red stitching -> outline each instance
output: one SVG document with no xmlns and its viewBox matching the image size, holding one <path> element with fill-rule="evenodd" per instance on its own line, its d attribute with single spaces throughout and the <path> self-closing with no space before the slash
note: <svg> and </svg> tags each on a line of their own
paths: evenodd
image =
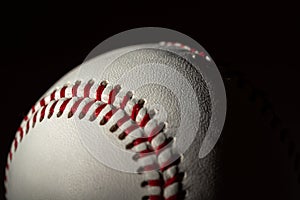
<svg viewBox="0 0 300 200">
<path fill-rule="evenodd" d="M 160 196 L 156 195 L 151 195 L 153 196 L 149 196 L 148 199 L 151 200 L 163 200 L 163 198 L 160 194 Z"/>
<path fill-rule="evenodd" d="M 134 146 L 136 146 L 149 140 L 146 138 L 138 138 L 134 140 L 133 145 Z"/>
<path fill-rule="evenodd" d="M 150 115 L 147 113 L 141 121 L 139 125 L 139 126 L 143 127 L 147 124 L 150 119 Z"/>
<path fill-rule="evenodd" d="M 103 91 L 104 91 L 104 90 L 106 86 L 106 82 L 102 82 L 97 89 L 96 94 L 96 99 L 100 101 L 102 100 L 101 96 Z"/>
<path fill-rule="evenodd" d="M 17 138 L 15 136 L 14 142 L 14 146 L 16 152 L 18 145 L 18 143 Z"/>
<path fill-rule="evenodd" d="M 114 101 L 117 93 L 119 92 L 120 88 L 121 87 L 117 86 L 112 90 L 111 91 L 109 94 L 108 104 L 113 104 Z"/>
<path fill-rule="evenodd" d="M 100 122 L 101 125 L 107 124 L 106 123 L 112 116 L 114 111 L 112 110 L 108 112 L 103 118 Z"/>
<path fill-rule="evenodd" d="M 161 186 L 163 183 L 160 179 L 158 180 L 149 180 L 148 183 L 149 186 Z"/>
<path fill-rule="evenodd" d="M 52 105 L 50 108 L 48 116 L 49 120 L 51 118 L 54 112 L 55 107 L 58 101 L 56 100 Z"/>
<path fill-rule="evenodd" d="M 103 104 L 99 106 L 98 106 L 96 110 L 94 112 L 94 118 L 97 118 L 100 113 L 104 108 L 107 104 Z"/>
<path fill-rule="evenodd" d="M 32 128 L 33 128 L 36 122 L 37 114 L 37 112 L 36 112 L 33 117 L 33 119 Z"/>
<path fill-rule="evenodd" d="M 20 126 L 18 129 L 18 130 L 20 137 L 20 142 L 22 140 L 23 136 L 23 130 Z"/>
<path fill-rule="evenodd" d="M 124 117 L 120 119 L 117 123 L 117 124 L 119 127 L 124 123 L 127 121 L 128 121 L 129 117 L 128 116 L 124 116 Z"/>
<path fill-rule="evenodd" d="M 169 46 L 178 47 L 191 53 L 192 54 L 198 55 L 199 56 L 204 57 L 206 56 L 205 52 L 202 51 L 200 52 L 197 50 L 181 43 L 175 42 L 161 42 L 160 45 L 163 46 Z"/>
<path fill-rule="evenodd" d="M 33 105 L 32 110 L 31 112 L 34 113 L 35 111 L 35 107 Z"/>
<path fill-rule="evenodd" d="M 85 117 L 89 110 L 96 101 L 102 100 L 101 96 L 107 84 L 106 82 L 101 82 L 96 91 L 95 99 L 90 98 L 90 92 L 94 83 L 93 79 L 84 85 L 83 93 L 83 97 L 78 97 L 77 95 L 79 86 L 82 82 L 78 81 L 70 88 L 72 92 L 71 97 L 68 97 L 66 92 L 69 86 L 65 85 L 61 89 L 57 89 L 50 93 L 50 98 L 46 99 L 46 97 L 41 99 L 36 105 L 32 107 L 28 115 L 26 116 L 21 124 L 25 124 L 25 132 L 28 133 L 30 128 L 30 121 L 32 121 L 32 129 L 37 121 L 37 113 L 41 109 L 39 121 L 41 122 L 44 118 L 46 114 L 46 109 L 49 103 L 53 102 L 48 112 L 48 118 L 52 117 L 55 111 L 57 104 L 60 99 L 67 97 L 62 103 L 60 106 L 56 116 L 60 117 L 66 109 L 67 106 L 71 100 L 77 98 L 73 104 L 68 114 L 69 118 L 73 116 L 77 111 L 80 104 L 83 100 L 88 98 L 91 99 L 80 111 L 79 118 Z M 127 115 L 116 122 L 113 129 L 116 129 L 130 119 L 136 122 L 123 131 L 123 133 L 119 135 L 119 139 L 123 139 L 139 127 L 144 128 L 151 119 L 149 113 L 146 113 L 139 123 L 135 121 L 139 112 L 143 108 L 144 100 L 139 100 L 133 107 L 129 116 Z M 181 182 L 177 171 L 174 176 L 167 180 L 164 180 L 161 175 L 160 178 L 156 180 L 151 180 L 145 181 L 145 184 L 149 186 L 159 186 L 162 190 L 172 184 L 176 182 Z M 108 103 L 102 103 L 96 107 L 90 119 L 92 121 L 97 118 L 101 111 L 108 105 L 112 105 L 115 100 L 116 96 L 120 90 L 120 86 L 116 86 L 109 93 Z M 132 143 L 127 145 L 126 148 L 132 148 L 146 142 L 152 143 L 150 142 L 162 131 L 163 127 L 157 126 L 151 132 L 148 137 L 142 138 L 136 138 Z M 134 159 L 139 159 L 145 157 L 149 153 L 153 152 L 158 156 L 161 150 L 169 144 L 171 140 L 166 140 L 156 148 L 149 146 L 147 149 L 143 150 L 136 155 Z M 177 160 L 175 163 L 163 163 L 160 167 L 157 163 L 143 167 L 139 170 L 144 171 L 148 171 L 160 169 L 160 173 L 173 166 L 178 164 Z M 174 200 L 179 198 L 179 192 L 168 198 L 163 198 L 163 192 L 159 195 L 150 195 L 143 198 L 144 199 L 146 198 L 154 200 Z M 103 125 L 109 121 L 118 109 L 113 107 L 109 112 L 106 113 L 100 122 L 100 125 Z M 22 126 L 18 128 L 17 134 L 19 132 L 19 143 L 16 135 L 13 142 L 14 151 L 16 151 L 23 137 L 24 132 Z M 127 92 L 120 104 L 120 109 L 124 109 L 133 94 Z M 6 183 L 8 180 L 7 174 L 10 168 L 9 163 L 13 158 L 13 151 L 11 150 L 8 156 L 8 161 L 6 167 L 6 173 L 4 179 Z M 59 95 L 55 94 L 59 93 Z"/>
<path fill-rule="evenodd" d="M 140 170 L 143 171 L 150 171 L 155 170 L 159 168 L 158 164 L 153 164 L 151 165 L 147 165 L 141 168 Z M 149 184 L 149 181 L 146 182 Z M 161 179 L 160 179 L 161 181 L 163 180 Z"/>
<path fill-rule="evenodd" d="M 85 85 L 84 90 L 84 97 L 89 97 L 90 91 L 90 89 L 94 83 L 93 79 L 92 81 L 91 79 L 88 83 L 88 84 Z"/>
<path fill-rule="evenodd" d="M 178 176 L 175 176 L 169 179 L 165 182 L 164 187 L 166 187 L 174 183 L 179 181 L 179 180 Z"/>
<path fill-rule="evenodd" d="M 75 112 L 76 112 L 78 107 L 83 100 L 85 98 L 80 98 L 79 100 L 74 103 L 69 113 L 69 117 L 72 117 Z"/>
<path fill-rule="evenodd" d="M 12 155 L 13 155 L 11 151 L 9 153 L 9 158 L 11 162 L 12 160 Z"/>
<path fill-rule="evenodd" d="M 132 96 L 132 93 L 128 92 L 127 92 L 120 106 L 120 109 L 124 109 L 125 106 Z"/>
<path fill-rule="evenodd" d="M 142 107 L 140 104 L 135 104 L 132 111 L 131 118 L 132 120 L 136 120 L 136 117 L 139 111 Z"/>
<path fill-rule="evenodd" d="M 133 131 L 139 127 L 135 124 L 134 124 L 129 127 L 124 131 L 125 137 L 131 133 Z"/>
<path fill-rule="evenodd" d="M 151 132 L 148 137 L 148 141 L 151 142 L 155 137 L 155 135 L 156 137 L 158 133 L 159 134 L 162 128 L 158 126 L 159 127 L 154 128 Z"/>
<path fill-rule="evenodd" d="M 60 117 L 63 113 L 67 105 L 71 99 L 70 97 L 69 99 L 65 100 L 61 105 L 59 109 L 59 112 L 57 113 L 57 117 Z"/>
<path fill-rule="evenodd" d="M 50 97 L 51 101 L 55 99 L 55 95 L 56 91 L 55 89 L 51 94 Z"/>
<path fill-rule="evenodd" d="M 94 101 L 91 101 L 84 106 L 81 112 L 79 117 L 80 119 L 84 118 L 87 113 L 92 105 L 94 104 L 96 100 L 92 100 Z"/>
<path fill-rule="evenodd" d="M 79 86 L 81 82 L 79 81 L 78 80 L 72 88 L 72 96 L 77 96 L 77 91 Z"/>
<path fill-rule="evenodd" d="M 65 91 L 67 87 L 68 86 L 65 86 L 61 89 L 60 94 L 60 98 L 64 98 L 65 96 Z"/>
<path fill-rule="evenodd" d="M 45 99 L 42 99 L 40 102 L 40 106 L 45 106 Z"/>
<path fill-rule="evenodd" d="M 29 121 L 27 121 L 26 126 L 26 135 L 28 133 L 29 129 Z"/>
<path fill-rule="evenodd" d="M 46 109 L 48 105 L 46 105 L 42 108 L 40 118 L 40 123 L 44 118 Z"/>
</svg>

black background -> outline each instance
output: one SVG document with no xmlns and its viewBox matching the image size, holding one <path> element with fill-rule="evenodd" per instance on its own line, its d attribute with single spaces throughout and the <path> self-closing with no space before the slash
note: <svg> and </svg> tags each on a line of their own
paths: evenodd
<svg viewBox="0 0 300 200">
<path fill-rule="evenodd" d="M 53 4 L 49 2 L 39 3 L 10 3 L 1 5 L 1 41 L 0 45 L 1 53 L 1 92 L 0 161 L 1 171 L 0 180 L 3 180 L 4 168 L 11 142 L 20 122 L 32 105 L 54 82 L 74 67 L 82 63 L 88 52 L 105 39 L 120 32 L 133 28 L 148 26 L 156 26 L 174 29 L 191 37 L 200 43 L 209 53 L 217 65 L 234 67 L 246 75 L 253 83 L 257 87 L 265 91 L 270 98 L 274 107 L 292 133 L 296 144 L 300 141 L 298 134 L 299 92 L 299 56 L 300 16 L 297 6 L 285 1 L 262 4 L 262 2 L 219 3 L 208 5 L 198 1 L 198 5 L 194 2 L 187 1 L 182 3 L 156 4 L 150 2 L 128 3 L 129 2 L 107 4 L 77 3 Z M 0 187 L 0 194 L 3 194 L 3 187 Z"/>
</svg>

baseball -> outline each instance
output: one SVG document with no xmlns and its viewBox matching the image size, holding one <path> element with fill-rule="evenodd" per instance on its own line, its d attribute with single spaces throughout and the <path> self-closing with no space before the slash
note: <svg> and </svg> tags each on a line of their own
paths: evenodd
<svg viewBox="0 0 300 200">
<path fill-rule="evenodd" d="M 11 147 L 8 157 L 5 173 L 6 198 L 10 200 L 67 199 L 89 200 L 112 199 L 137 200 L 214 199 L 216 191 L 217 157 L 214 147 L 222 128 L 219 110 L 225 113 L 224 108 L 220 108 L 220 100 L 213 79 L 207 74 L 216 72 L 213 61 L 206 51 L 175 42 L 160 42 L 127 46 L 107 52 L 88 60 L 68 73 L 54 84 L 35 104 L 21 123 Z M 222 85 L 221 93 L 224 97 L 225 91 Z M 216 77 L 222 82 L 218 72 Z"/>
</svg>

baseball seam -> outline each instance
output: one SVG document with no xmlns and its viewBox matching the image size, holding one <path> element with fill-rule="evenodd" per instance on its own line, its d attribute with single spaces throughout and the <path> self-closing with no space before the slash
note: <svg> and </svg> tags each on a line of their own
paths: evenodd
<svg viewBox="0 0 300 200">
<path fill-rule="evenodd" d="M 99 126 L 110 125 L 109 131 L 114 134 L 119 128 L 123 131 L 118 135 L 118 139 L 126 141 L 126 149 L 131 149 L 137 154 L 132 158 L 137 161 L 149 158 L 149 153 L 154 152 L 156 159 L 150 159 L 146 162 L 142 161 L 139 171 L 145 176 L 144 180 L 140 186 L 147 188 L 148 194 L 141 199 L 160 200 L 174 200 L 179 198 L 184 198 L 185 192 L 182 188 L 183 172 L 180 171 L 178 165 L 181 161 L 180 157 L 173 162 L 169 162 L 174 153 L 169 145 L 172 141 L 171 137 L 167 138 L 167 129 L 164 122 L 160 122 L 153 118 L 155 114 L 144 107 L 145 100 L 141 99 L 138 100 L 134 98 L 132 92 L 128 91 L 123 91 L 119 85 L 113 86 L 104 81 L 97 83 L 92 79 L 87 82 L 83 83 L 79 80 L 72 84 L 68 84 L 56 89 L 51 93 L 43 98 L 34 105 L 19 127 L 9 153 L 5 170 L 4 185 L 5 183 L 5 193 L 7 194 L 8 175 L 13 156 L 24 138 L 35 125 L 37 123 L 55 116 L 59 118 L 67 109 L 67 105 L 71 104 L 68 114 L 68 118 L 75 117 L 75 113 L 79 119 L 88 118 L 90 122 L 99 121 Z M 149 160 L 153 161 L 149 165 Z"/>
</svg>

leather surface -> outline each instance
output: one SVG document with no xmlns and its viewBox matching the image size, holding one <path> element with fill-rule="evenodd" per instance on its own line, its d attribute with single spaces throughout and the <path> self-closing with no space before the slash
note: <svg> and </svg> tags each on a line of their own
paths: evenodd
<svg viewBox="0 0 300 200">
<path fill-rule="evenodd" d="M 18 151 L 14 153 L 14 159 L 9 170 L 8 199 L 125 199 L 141 199 L 148 191 L 140 186 L 144 176 L 119 171 L 107 167 L 97 159 L 97 155 L 82 142 L 79 131 L 86 129 L 88 134 L 97 127 L 84 120 L 77 122 L 64 116 L 60 118 L 51 118 L 37 124 L 27 135 L 19 146 Z M 201 160 L 198 156 L 200 145 L 203 140 L 203 134 L 196 134 L 196 138 L 184 154 L 182 161 L 179 165 L 180 170 L 186 173 L 183 183 L 183 187 L 187 192 L 186 199 L 194 200 L 199 199 L 256 199 L 269 198 L 274 189 L 280 191 L 282 185 L 270 181 L 275 177 L 268 171 L 270 155 L 275 155 L 271 148 L 266 147 L 277 143 L 275 139 L 269 140 L 269 127 L 259 120 L 259 114 L 250 104 L 248 100 L 242 97 L 234 84 L 229 83 L 227 87 L 228 109 L 227 120 L 221 138 L 214 150 Z M 151 45 L 125 48 L 99 56 L 76 68 L 60 80 L 49 89 L 46 94 L 68 82 L 74 82 L 78 80 L 87 81 L 93 78 L 97 81 L 108 80 L 114 84 L 120 84 L 127 89 L 134 89 L 136 96 L 147 99 L 150 108 L 163 105 L 161 109 L 168 114 L 159 117 L 167 120 L 171 127 L 176 130 L 183 117 L 180 113 L 185 107 L 181 107 L 176 95 L 166 87 L 150 82 L 148 78 L 155 74 L 157 79 L 163 82 L 169 78 L 163 71 L 155 71 L 149 74 L 153 68 L 152 64 L 155 60 L 155 67 L 160 66 L 173 68 L 180 75 L 190 82 L 196 84 L 191 89 L 205 91 L 205 83 L 189 62 L 165 50 L 154 51 Z M 199 120 L 205 124 L 210 119 L 204 103 L 198 114 L 196 110 L 185 117 L 192 121 L 187 128 L 199 125 Z M 174 85 L 174 89 L 185 85 L 185 82 L 178 79 L 178 85 Z M 135 75 L 136 79 L 124 78 L 124 74 Z M 99 151 L 105 154 L 107 150 L 99 145 Z M 184 97 L 187 102 L 193 100 L 193 96 Z M 208 126 L 204 126 L 200 132 L 205 132 Z M 195 105 L 183 104 L 188 108 Z M 143 70 L 138 66 L 149 67 Z M 146 85 L 141 86 L 144 81 L 148 81 Z M 188 131 L 179 133 L 188 135 Z M 183 86 L 182 90 L 184 96 L 185 89 Z M 202 98 L 207 96 L 204 91 Z M 273 187 L 263 187 L 271 184 Z M 199 119 L 192 118 L 199 115 Z"/>
<path fill-rule="evenodd" d="M 140 199 L 148 193 L 145 188 L 139 187 L 144 177 L 137 174 L 130 174 L 112 169 L 99 162 L 91 149 L 82 144 L 78 132 L 86 130 L 88 136 L 89 129 L 98 128 L 90 126 L 89 122 L 83 120 L 78 123 L 63 116 L 45 120 L 29 131 L 15 154 L 9 173 L 8 194 L 8 199 Z M 136 47 L 121 50 L 94 58 L 83 65 L 76 68 L 56 83 L 46 94 L 68 82 L 75 82 L 76 80 L 87 81 L 93 78 L 95 81 L 108 80 L 114 84 L 120 84 L 126 89 L 133 89 L 138 97 L 147 99 L 148 107 L 159 105 L 167 112 L 167 120 L 171 128 L 178 129 L 178 122 L 185 120 L 184 128 L 194 128 L 199 125 L 199 118 L 202 123 L 208 123 L 209 117 L 205 112 L 205 104 L 208 93 L 205 93 L 205 84 L 200 75 L 189 63 L 177 55 L 164 50 L 153 50 L 147 45 L 137 50 Z M 186 171 L 188 176 L 185 181 L 186 189 L 191 188 L 186 199 L 198 199 L 200 196 L 210 200 L 214 193 L 213 180 L 214 171 L 212 167 L 214 162 L 210 154 L 206 159 L 198 160 L 198 156 L 201 134 L 197 134 L 198 141 L 184 155 L 184 159 L 179 170 Z M 159 67 L 165 67 L 178 76 L 176 81 L 169 86 L 182 90 L 182 94 L 174 94 L 165 87 L 160 87 L 159 81 L 175 78 L 161 72 Z M 201 93 L 203 101 L 202 108 L 195 104 L 190 104 L 190 100 L 197 100 L 197 96 L 185 96 L 185 91 L 194 89 Z M 140 67 L 141 71 L 133 70 L 135 78 L 134 82 L 126 77 L 122 79 L 122 75 L 130 70 Z M 174 96 L 178 96 L 186 101 L 179 104 Z M 99 146 L 98 152 L 106 153 L 106 149 Z M 199 185 L 202 192 L 198 193 L 197 188 L 191 185 Z M 150 81 L 142 87 L 143 82 L 148 77 Z M 145 72 L 149 69 L 148 73 L 143 74 L 141 66 L 145 67 Z M 200 131 L 204 132 L 207 126 L 203 126 Z M 190 110 L 189 112 L 180 111 L 185 109 Z M 161 119 L 166 118 L 162 114 Z M 182 115 L 177 113 L 187 113 Z M 154 70 L 150 73 L 156 67 L 157 71 Z M 107 155 L 112 157 L 115 155 Z"/>
</svg>

